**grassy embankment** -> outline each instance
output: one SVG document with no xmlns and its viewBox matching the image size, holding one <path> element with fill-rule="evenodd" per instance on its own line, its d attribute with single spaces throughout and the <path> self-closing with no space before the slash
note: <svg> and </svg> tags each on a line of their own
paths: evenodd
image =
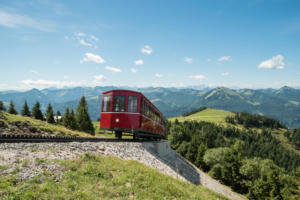
<svg viewBox="0 0 300 200">
<path fill-rule="evenodd" d="M 75 136 L 88 137 L 92 137 L 91 135 L 83 132 L 70 130 L 60 125 L 50 124 L 44 121 L 37 120 L 30 117 L 26 117 L 17 115 L 14 115 L 4 112 L 3 111 L 0 117 L 0 129 L 7 129 L 7 131 L 11 134 L 46 134 L 50 135 L 67 136 Z"/>
<path fill-rule="evenodd" d="M 44 121 L 34 119 L 30 117 L 25 117 L 23 116 L 10 114 L 6 112 L 2 112 L 2 114 L 0 114 L 0 131 L 2 128 L 2 130 L 6 129 L 10 134 L 43 134 L 61 136 L 71 136 L 90 137 L 94 137 L 91 135 L 83 132 L 72 130 L 69 129 L 61 125 L 54 124 L 50 124 Z M 110 138 L 114 138 L 115 136 L 112 131 L 108 131 L 100 130 L 100 123 L 98 122 L 93 122 L 93 125 L 95 129 L 95 136 L 98 136 Z M 123 138 L 132 138 L 132 136 L 127 136 L 125 134 Z"/>
<path fill-rule="evenodd" d="M 115 157 L 109 156 L 93 156 L 86 154 L 80 158 L 72 160 L 61 160 L 55 161 L 59 163 L 64 174 L 58 182 L 55 181 L 56 174 L 50 174 L 45 171 L 43 175 L 36 177 L 29 181 L 23 182 L 18 181 L 15 176 L 0 177 L 0 198 L 3 199 L 130 199 L 128 198 L 137 199 L 204 199 L 202 200 L 217 199 L 222 200 L 226 198 L 207 189 L 201 186 L 196 186 L 186 182 L 178 180 L 160 173 L 156 170 L 149 168 L 142 164 L 136 161 L 125 161 Z"/>
</svg>

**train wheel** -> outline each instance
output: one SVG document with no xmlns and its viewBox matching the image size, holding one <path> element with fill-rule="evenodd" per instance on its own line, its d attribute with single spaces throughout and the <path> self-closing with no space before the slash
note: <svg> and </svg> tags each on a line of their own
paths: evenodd
<svg viewBox="0 0 300 200">
<path fill-rule="evenodd" d="M 122 139 L 122 131 L 116 131 L 115 133 L 115 137 L 119 139 Z"/>
</svg>

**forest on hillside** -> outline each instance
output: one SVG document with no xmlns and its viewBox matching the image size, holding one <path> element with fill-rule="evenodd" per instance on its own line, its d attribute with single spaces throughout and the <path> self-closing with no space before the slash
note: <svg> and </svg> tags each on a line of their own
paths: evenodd
<svg viewBox="0 0 300 200">
<path fill-rule="evenodd" d="M 253 123 L 258 116 L 243 113 L 227 120 L 234 124 L 244 124 L 246 119 L 247 128 L 240 129 L 235 126 L 220 126 L 213 123 L 205 122 L 190 121 L 178 122 L 168 122 L 167 127 L 168 138 L 171 142 L 171 147 L 198 167 L 207 172 L 214 178 L 229 186 L 234 190 L 245 195 L 250 199 L 300 199 L 300 155 L 293 150 L 287 148 L 278 140 L 272 134 L 272 129 L 278 129 L 285 130 L 285 135 L 293 141 L 292 145 L 299 147 L 300 141 L 300 128 L 294 130 L 282 129 L 283 126 L 276 120 L 265 118 L 259 118 L 258 123 Z M 248 127 L 256 127 L 261 129 L 252 129 Z M 296 135 L 291 133 L 297 133 Z"/>
</svg>

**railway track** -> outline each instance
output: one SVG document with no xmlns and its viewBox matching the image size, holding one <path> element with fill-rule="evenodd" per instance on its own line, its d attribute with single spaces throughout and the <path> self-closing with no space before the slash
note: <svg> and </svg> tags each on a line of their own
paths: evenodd
<svg viewBox="0 0 300 200">
<path fill-rule="evenodd" d="M 48 136 L 32 135 L 28 135 L 8 134 L 0 134 L 0 143 L 22 143 L 20 142 L 26 143 L 30 143 L 57 142 L 147 142 L 156 141 L 154 140 L 141 140 L 125 139 L 105 138 L 93 137 L 95 138 L 83 137 L 75 137 L 55 136 Z"/>
</svg>

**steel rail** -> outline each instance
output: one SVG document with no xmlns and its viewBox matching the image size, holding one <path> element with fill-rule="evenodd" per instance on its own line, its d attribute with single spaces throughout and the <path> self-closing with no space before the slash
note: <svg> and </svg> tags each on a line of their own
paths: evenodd
<svg viewBox="0 0 300 200">
<path fill-rule="evenodd" d="M 123 139 L 108 138 L 90 137 L 79 137 L 59 136 L 51 136 L 31 135 L 10 134 L 0 134 L 0 143 L 42 143 L 49 142 L 47 143 L 56 142 L 54 143 L 63 142 L 151 142 L 156 140 L 143 140 Z"/>
</svg>

